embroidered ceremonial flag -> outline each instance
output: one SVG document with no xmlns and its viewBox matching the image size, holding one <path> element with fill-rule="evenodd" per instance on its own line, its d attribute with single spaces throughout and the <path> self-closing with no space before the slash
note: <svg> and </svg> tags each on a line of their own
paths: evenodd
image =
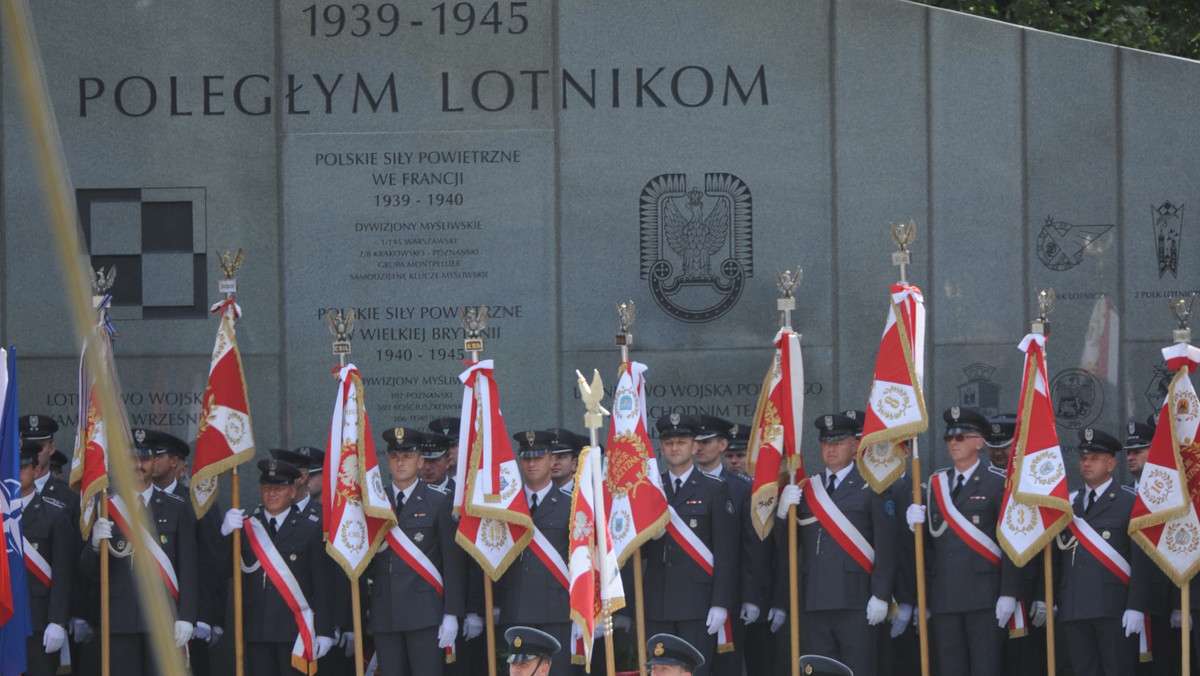
<svg viewBox="0 0 1200 676">
<path fill-rule="evenodd" d="M 916 286 L 896 284 L 891 286 L 891 303 L 875 365 L 874 377 L 865 417 L 857 462 L 860 472 L 876 492 L 881 492 L 904 473 L 905 455 L 900 443 L 924 432 L 929 425 L 922 385 L 924 368 L 925 310 L 921 291 Z"/>
<path fill-rule="evenodd" d="M 230 298 L 213 306 L 212 312 L 220 312 L 220 323 L 213 352 L 196 442 L 192 475 L 191 498 L 198 518 L 203 516 L 214 503 L 220 474 L 251 459 L 255 451 L 244 371 L 236 339 L 234 319 L 241 316 L 241 308 Z"/>
<path fill-rule="evenodd" d="M 1138 493 L 1131 516 L 1129 530 L 1134 539 L 1177 585 L 1185 585 L 1200 569 L 1200 519 L 1197 515 L 1197 503 L 1200 499 L 1200 447 L 1197 443 L 1197 429 L 1200 424 L 1200 407 L 1189 375 L 1200 362 L 1200 350 L 1183 342 L 1162 350 L 1168 369 L 1175 371 L 1162 407 L 1145 466 L 1138 484 Z"/>
<path fill-rule="evenodd" d="M 511 443 L 500 409 L 498 388 L 494 379 L 492 359 L 471 364 L 459 377 L 464 384 L 459 438 L 465 441 L 466 457 L 460 457 L 456 479 L 456 511 L 460 516 L 456 540 L 473 557 L 492 580 L 496 580 L 529 543 L 535 534 Z"/>
<path fill-rule="evenodd" d="M 751 504 L 751 519 L 760 538 L 766 539 L 773 526 L 781 476 L 785 474 L 787 483 L 794 483 L 804 477 L 803 460 L 800 450 L 803 426 L 803 402 L 804 380 L 799 335 L 789 331 L 780 331 L 776 336 L 774 357 L 761 392 L 752 426 L 748 457 L 748 470 L 753 476 Z"/>
<path fill-rule="evenodd" d="M 338 374 L 338 390 L 324 460 L 324 484 L 323 523 L 327 533 L 327 551 L 352 579 L 361 575 L 389 531 L 397 522 L 382 481 L 366 409 L 363 384 L 358 370 L 352 363 L 340 368 Z"/>
<path fill-rule="evenodd" d="M 586 670 L 590 673 L 594 631 L 597 624 L 603 622 L 603 601 L 610 600 L 610 613 L 625 606 L 623 588 L 618 565 L 610 537 L 596 527 L 598 521 L 608 521 L 595 513 L 602 504 L 595 494 L 593 482 L 597 476 L 602 475 L 601 454 L 597 448 L 588 446 L 581 453 L 575 479 L 570 522 L 569 568 L 570 584 L 569 591 L 571 620 L 581 629 L 583 650 L 581 654 Z M 607 577 L 602 575 L 601 556 L 606 557 Z"/>
<path fill-rule="evenodd" d="M 0 562 L 0 676 L 16 676 L 26 670 L 26 639 L 32 631 L 21 525 L 22 505 L 20 498 L 18 405 L 15 351 L 0 349 L 0 525 L 3 529 L 6 554 Z"/>
<path fill-rule="evenodd" d="M 648 367 L 638 362 L 623 362 L 619 369 L 618 382 L 614 391 L 611 423 L 605 451 L 604 476 L 605 507 L 612 545 L 620 566 L 643 544 L 662 531 L 669 519 L 668 504 L 654 457 L 647 424 L 644 373 Z"/>
<path fill-rule="evenodd" d="M 1021 341 L 1019 348 L 1026 353 L 1024 373 L 1012 453 L 1009 459 L 1006 485 L 1001 507 L 1002 516 L 996 533 L 1001 547 L 1018 566 L 1022 566 L 1031 559 L 1071 521 L 1073 513 L 1069 498 L 1065 466 L 1056 431 L 1053 404 L 1048 393 L 1047 369 L 1045 362 L 1045 335 L 1032 332 Z"/>
</svg>

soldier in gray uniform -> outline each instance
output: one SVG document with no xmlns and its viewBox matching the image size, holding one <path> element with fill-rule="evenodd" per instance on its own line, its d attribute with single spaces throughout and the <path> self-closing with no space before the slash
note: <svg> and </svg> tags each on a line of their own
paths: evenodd
<svg viewBox="0 0 1200 676">
<path fill-rule="evenodd" d="M 252 511 L 250 518 L 259 522 L 290 572 L 313 615 L 315 634 L 313 640 L 313 657 L 319 660 L 333 646 L 332 587 L 329 583 L 333 565 L 326 552 L 319 519 L 301 512 L 293 506 L 296 484 L 301 475 L 298 469 L 285 461 L 272 459 L 259 461 L 261 503 Z M 293 665 L 293 648 L 300 631 L 294 614 L 243 532 L 241 554 L 246 673 L 258 676 L 276 676 L 300 673 Z M 243 531 L 243 509 L 229 509 L 222 523 L 221 534 L 227 538 L 235 531 Z"/>
<path fill-rule="evenodd" d="M 551 445 L 551 480 L 556 487 L 569 494 L 573 493 L 575 476 L 578 468 L 578 459 L 583 449 L 588 443 L 588 439 L 563 428 L 554 428 L 545 430 L 554 436 Z"/>
<path fill-rule="evenodd" d="M 564 646 L 570 645 L 573 623 L 569 622 L 569 592 L 530 546 L 523 549 L 520 555 L 507 569 L 498 581 L 499 624 L 504 625 L 523 625 L 544 631 Z M 540 430 L 530 430 L 512 435 L 518 442 L 518 455 L 526 499 L 536 528 L 543 534 L 564 562 L 568 560 L 571 496 L 554 487 L 550 477 L 550 461 L 549 450 L 554 435 Z M 564 657 L 554 661 L 549 670 L 550 676 L 565 676 L 572 673 L 570 658 Z"/>
<path fill-rule="evenodd" d="M 660 441 L 660 453 L 668 468 L 661 477 L 668 501 L 682 525 L 712 554 L 711 570 L 681 546 L 672 535 L 666 532 L 643 546 L 645 565 L 644 589 L 647 633 L 668 633 L 682 638 L 699 650 L 706 660 L 697 670 L 697 676 L 707 676 L 717 648 L 717 634 L 738 601 L 738 572 L 735 564 L 739 546 L 736 511 L 726 480 L 705 474 L 694 466 L 695 440 L 699 425 L 693 416 L 682 414 L 668 414 L 655 422 Z"/>
<path fill-rule="evenodd" d="M 1016 598 L 1020 593 L 1020 572 L 1000 549 L 995 537 L 1005 481 L 1004 472 L 981 460 L 984 433 L 989 429 L 987 418 L 973 408 L 954 406 L 943 413 L 946 429 L 944 438 L 953 467 L 938 470 L 928 481 L 925 505 L 909 505 L 906 516 L 910 527 L 925 521 L 925 511 L 929 510 L 929 525 L 925 539 L 930 611 L 932 615 L 931 636 L 935 638 L 935 656 L 940 674 L 999 675 L 1004 628 L 1017 606 Z M 934 490 L 935 478 L 945 491 Z M 938 505 L 944 498 L 948 512 Z"/>
<path fill-rule="evenodd" d="M 59 652 L 66 641 L 74 570 L 78 552 L 78 542 L 70 504 L 37 492 L 33 486 L 41 445 L 34 441 L 22 440 L 19 451 L 21 500 L 24 504 L 21 522 L 22 534 L 26 542 L 26 556 L 37 560 L 39 572 L 26 574 L 33 632 L 26 640 L 27 668 L 25 673 L 31 676 L 53 676 L 59 666 Z"/>
<path fill-rule="evenodd" d="M 1057 626 L 1061 627 L 1073 670 L 1078 675 L 1104 674 L 1110 676 L 1133 674 L 1138 654 L 1138 636 L 1143 630 L 1152 563 L 1127 534 L 1131 513 L 1136 497 L 1130 487 L 1117 485 L 1111 478 L 1122 443 L 1106 432 L 1089 427 L 1079 430 L 1079 464 L 1084 486 L 1071 497 L 1076 522 L 1084 536 L 1094 535 L 1094 542 L 1105 542 L 1120 560 L 1097 556 L 1090 547 L 1078 541 L 1072 529 L 1064 529 L 1058 538 L 1061 579 L 1055 600 L 1058 605 Z M 1124 579 L 1114 571 L 1122 562 L 1129 572 Z"/>
<path fill-rule="evenodd" d="M 197 560 L 196 519 L 190 502 L 176 495 L 156 489 L 151 482 L 153 455 L 140 438 L 147 431 L 137 430 L 133 450 L 136 501 L 146 508 L 147 527 L 174 569 L 178 585 L 174 634 L 177 647 L 183 647 L 192 636 L 197 618 Z M 99 588 L 99 547 L 107 546 L 111 555 L 109 574 L 111 664 L 117 665 L 123 674 L 154 674 L 155 666 L 149 634 L 149 619 L 142 614 L 133 566 L 133 542 L 110 520 L 97 518 L 92 527 L 90 546 L 83 547 L 79 567 L 95 588 Z M 130 511 L 141 508 L 135 504 L 125 506 Z"/>
<path fill-rule="evenodd" d="M 394 427 L 382 433 L 392 480 L 386 490 L 397 515 L 398 527 L 408 540 L 401 543 L 403 558 L 390 542 L 381 547 L 371 562 L 368 630 L 374 635 L 380 674 L 390 676 L 441 676 L 445 661 L 444 648 L 452 645 L 458 631 L 458 616 L 463 614 L 465 606 L 464 551 L 455 541 L 456 524 L 452 516 L 452 494 L 418 480 L 423 459 L 419 450 L 424 436 L 420 431 Z M 430 572 L 420 568 L 425 560 L 441 579 L 441 591 L 429 581 Z M 421 561 L 415 565 L 409 562 L 415 558 Z M 414 557 L 413 550 L 420 552 L 420 557 Z"/>
<path fill-rule="evenodd" d="M 856 467 L 858 421 L 842 413 L 831 413 L 815 419 L 825 471 L 811 476 L 803 492 L 796 484 L 785 487 L 779 499 L 777 532 L 786 535 L 786 518 L 789 505 L 797 505 L 796 516 L 800 523 L 801 599 L 804 608 L 803 627 L 806 652 L 841 660 L 859 674 L 877 674 L 877 650 L 892 594 L 895 575 L 897 530 L 892 500 L 871 490 Z M 810 503 L 820 492 L 801 500 L 802 493 L 823 490 L 828 497 L 832 516 L 839 511 L 843 519 L 821 520 Z M 871 548 L 873 562 L 865 549 L 857 549 L 853 543 L 861 540 Z M 776 607 L 787 608 L 787 596 L 776 601 Z M 779 545 L 786 547 L 786 538 Z"/>
</svg>

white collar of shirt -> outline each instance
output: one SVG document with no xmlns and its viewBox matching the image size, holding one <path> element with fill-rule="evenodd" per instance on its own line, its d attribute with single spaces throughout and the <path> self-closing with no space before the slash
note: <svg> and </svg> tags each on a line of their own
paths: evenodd
<svg viewBox="0 0 1200 676">
<path fill-rule="evenodd" d="M 965 471 L 960 473 L 956 469 L 951 477 L 952 481 L 951 487 L 953 488 L 957 483 L 957 476 L 961 474 L 963 477 L 963 484 L 965 485 L 971 478 L 980 465 L 980 460 L 977 459 L 975 464 Z"/>
<path fill-rule="evenodd" d="M 706 473 L 715 476 L 721 476 L 724 468 L 722 464 L 718 463 L 712 471 L 706 471 Z"/>
<path fill-rule="evenodd" d="M 525 488 L 527 503 L 528 504 L 532 505 L 532 496 L 536 494 L 539 507 L 543 503 L 553 487 L 553 483 L 549 482 L 541 489 L 537 491 L 533 491 L 527 485 Z"/>
<path fill-rule="evenodd" d="M 1094 489 L 1088 488 L 1085 484 L 1084 489 L 1084 504 L 1086 508 L 1089 493 L 1093 490 L 1095 491 L 1097 502 L 1098 502 L 1100 498 L 1108 489 L 1112 482 L 1111 476 L 1107 481 Z"/>
<path fill-rule="evenodd" d="M 393 483 L 393 487 L 396 493 L 403 496 L 403 501 L 406 505 L 417 485 L 417 481 L 413 481 L 408 487 L 407 489 L 401 489 Z"/>
<path fill-rule="evenodd" d="M 303 512 L 306 508 L 311 498 L 311 494 L 305 496 L 302 500 L 294 504 L 298 511 Z"/>
<path fill-rule="evenodd" d="M 161 490 L 168 493 L 174 493 L 177 485 L 178 485 L 178 480 L 172 480 L 171 484 Z"/>
<path fill-rule="evenodd" d="M 144 501 L 147 506 L 151 505 L 151 500 L 155 490 L 155 488 L 152 484 L 149 488 L 142 492 L 140 494 Z"/>
<path fill-rule="evenodd" d="M 277 529 L 282 526 L 282 525 L 291 511 L 291 506 L 279 514 L 273 515 L 268 512 L 264 509 L 265 521 L 269 523 L 270 521 L 275 520 Z"/>
<path fill-rule="evenodd" d="M 22 506 L 22 510 L 27 509 L 32 500 L 38 493 L 37 491 L 33 491 L 26 495 L 19 498 L 21 502 Z"/>
<path fill-rule="evenodd" d="M 41 477 L 34 480 L 34 487 L 37 494 L 41 493 L 51 477 L 51 473 L 47 473 Z"/>
<path fill-rule="evenodd" d="M 668 472 L 672 484 L 673 486 L 677 478 L 680 482 L 681 486 L 686 484 L 695 467 L 693 464 L 681 475 L 677 476 L 669 471 Z"/>
<path fill-rule="evenodd" d="M 450 480 L 450 476 L 448 474 L 441 483 L 434 485 L 438 488 L 447 489 L 450 487 L 448 485 Z"/>
<path fill-rule="evenodd" d="M 854 464 L 850 464 L 842 468 L 842 469 L 832 473 L 837 479 L 835 486 L 841 486 Z M 826 469 L 825 483 L 828 484 L 830 473 L 828 469 Z"/>
</svg>

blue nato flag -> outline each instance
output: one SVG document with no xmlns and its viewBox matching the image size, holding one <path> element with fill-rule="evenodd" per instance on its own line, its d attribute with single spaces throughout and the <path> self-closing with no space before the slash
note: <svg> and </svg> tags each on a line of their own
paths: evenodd
<svg viewBox="0 0 1200 676">
<path fill-rule="evenodd" d="M 4 362 L 0 375 L 0 390 L 4 399 L 0 402 L 0 516 L 6 548 L 6 557 L 0 563 L 0 676 L 16 676 L 26 670 L 26 639 L 32 632 L 27 582 L 22 541 L 19 466 L 19 436 L 15 350 L 11 347 L 6 351 L 0 348 L 0 361 Z"/>
</svg>

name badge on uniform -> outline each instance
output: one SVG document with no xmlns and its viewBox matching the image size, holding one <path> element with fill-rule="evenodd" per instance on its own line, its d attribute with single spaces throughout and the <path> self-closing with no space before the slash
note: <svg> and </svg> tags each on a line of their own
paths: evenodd
<svg viewBox="0 0 1200 676">
<path fill-rule="evenodd" d="M 168 542 L 168 536 L 165 534 L 161 534 L 160 537 L 160 543 L 165 544 L 169 543 Z"/>
<path fill-rule="evenodd" d="M 698 525 L 698 521 L 694 518 L 693 518 L 689 520 L 689 527 L 692 528 L 696 528 Z"/>
<path fill-rule="evenodd" d="M 426 515 L 428 514 L 421 512 L 417 512 L 419 513 L 412 514 L 413 518 L 420 518 L 428 516 Z"/>
<path fill-rule="evenodd" d="M 423 541 L 424 537 L 424 533 L 417 533 L 413 538 L 414 542 L 419 542 Z"/>
<path fill-rule="evenodd" d="M 703 500 L 689 500 L 684 504 L 691 505 L 699 505 L 703 504 Z"/>
<path fill-rule="evenodd" d="M 973 515 L 972 518 L 972 523 L 976 525 L 980 523 L 980 520 L 978 515 Z"/>
</svg>

